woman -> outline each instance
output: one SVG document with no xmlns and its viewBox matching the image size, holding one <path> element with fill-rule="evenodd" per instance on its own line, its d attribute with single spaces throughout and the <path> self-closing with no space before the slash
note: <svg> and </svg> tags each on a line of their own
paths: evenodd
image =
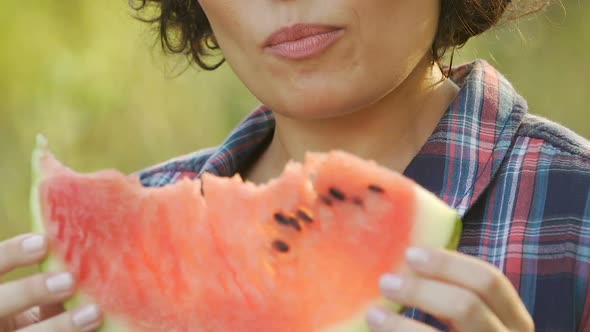
<svg viewBox="0 0 590 332">
<path fill-rule="evenodd" d="M 527 113 L 527 105 L 503 76 L 482 60 L 453 69 L 448 78 L 438 64 L 446 51 L 495 26 L 511 1 L 507 0 L 370 0 L 199 0 L 145 0 L 136 9 L 141 12 L 148 3 L 161 10 L 162 15 L 152 20 L 160 27 L 163 43 L 170 51 L 191 54 L 196 63 L 207 70 L 219 66 L 207 57 L 219 48 L 227 62 L 263 105 L 240 124 L 220 147 L 203 150 L 145 170 L 139 175 L 146 186 L 163 186 L 184 177 L 195 178 L 206 172 L 227 176 L 237 173 L 258 184 L 278 175 L 288 159 L 300 160 L 306 151 L 346 150 L 408 175 L 457 209 L 464 219 L 464 232 L 458 253 L 412 247 L 406 257 L 416 276 L 385 274 L 379 284 L 385 297 L 411 308 L 402 315 L 380 308 L 371 308 L 366 315 L 372 331 L 590 331 L 590 303 L 586 303 L 590 289 L 590 143 L 565 128 Z M 3 332 L 27 326 L 23 331 L 90 331 L 100 324 L 100 310 L 93 305 L 62 314 L 57 303 L 71 295 L 74 287 L 70 274 L 39 275 L 0 285 L 0 298 L 15 299 L 0 303 Z M 45 254 L 45 240 L 42 236 L 24 235 L 0 244 L 0 272 L 39 261 Z M 42 310 L 20 312 L 38 305 Z"/>
</svg>

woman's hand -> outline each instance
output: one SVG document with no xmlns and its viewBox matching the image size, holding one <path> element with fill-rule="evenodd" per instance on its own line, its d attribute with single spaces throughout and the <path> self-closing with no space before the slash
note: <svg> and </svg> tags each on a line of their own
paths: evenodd
<svg viewBox="0 0 590 332">
<path fill-rule="evenodd" d="M 70 273 L 50 273 L 48 274 L 39 274 L 8 282 L 0 283 L 0 332 L 67 332 L 92 331 L 98 328 L 101 322 L 101 315 L 99 310 L 95 305 L 91 305 L 79 308 L 71 312 L 64 312 L 62 302 L 74 293 L 74 279 Z M 39 262 L 47 255 L 47 241 L 43 235 L 27 234 L 0 242 L 0 277 L 15 268 L 34 264 Z"/>
<path fill-rule="evenodd" d="M 460 253 L 443 250 L 412 248 L 406 254 L 406 259 L 414 275 L 384 275 L 380 281 L 381 291 L 386 298 L 405 306 L 418 308 L 436 317 L 455 331 L 501 332 L 506 331 L 533 332 L 535 327 L 532 319 L 509 280 L 494 266 L 478 259 Z M 373 332 L 392 332 L 396 331 L 413 332 L 435 332 L 433 328 L 383 308 L 371 308 L 366 317 Z"/>
</svg>

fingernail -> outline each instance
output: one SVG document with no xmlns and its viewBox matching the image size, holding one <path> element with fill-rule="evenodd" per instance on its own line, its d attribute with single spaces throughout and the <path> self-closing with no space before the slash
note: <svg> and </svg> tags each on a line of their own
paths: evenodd
<svg viewBox="0 0 590 332">
<path fill-rule="evenodd" d="M 380 308 L 372 308 L 368 310 L 367 315 L 367 320 L 370 325 L 375 326 L 379 326 L 383 325 L 387 317 L 387 314 L 384 309 Z"/>
<path fill-rule="evenodd" d="M 397 291 L 401 289 L 403 285 L 403 281 L 401 277 L 393 274 L 387 274 L 380 278 L 380 287 L 385 290 L 394 292 Z"/>
<path fill-rule="evenodd" d="M 45 239 L 43 236 L 39 235 L 34 235 L 29 237 L 28 237 L 22 241 L 21 246 L 22 246 L 22 250 L 27 253 L 34 253 L 43 250 L 45 246 Z"/>
<path fill-rule="evenodd" d="M 414 247 L 407 250 L 405 255 L 408 262 L 418 264 L 427 264 L 430 258 L 429 252 L 427 250 L 420 248 L 416 248 Z"/>
<path fill-rule="evenodd" d="M 49 291 L 55 293 L 63 292 L 71 289 L 74 283 L 73 276 L 69 273 L 61 273 L 46 279 L 46 286 Z"/>
<path fill-rule="evenodd" d="M 83 307 L 74 312 L 72 319 L 73 323 L 78 327 L 82 328 L 93 323 L 97 321 L 100 315 L 100 311 L 96 305 L 90 305 Z"/>
</svg>

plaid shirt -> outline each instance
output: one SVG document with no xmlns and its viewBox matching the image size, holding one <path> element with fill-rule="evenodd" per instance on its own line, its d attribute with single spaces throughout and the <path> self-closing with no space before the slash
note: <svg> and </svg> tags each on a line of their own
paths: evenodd
<svg viewBox="0 0 590 332">
<path fill-rule="evenodd" d="M 590 143 L 567 129 L 547 120 L 527 113 L 527 104 L 506 79 L 485 61 L 480 60 L 457 68 L 451 78 L 461 87 L 461 91 L 425 145 L 406 170 L 406 175 L 436 194 L 448 204 L 458 210 L 465 223 L 459 251 L 483 259 L 497 266 L 511 281 L 534 319 L 538 331 L 590 331 L 590 240 Z M 271 110 L 263 105 L 241 123 L 220 146 L 199 151 L 155 166 L 139 173 L 144 186 L 162 186 L 186 177 L 195 178 L 206 172 L 224 176 L 233 175 L 248 166 L 264 149 L 272 138 L 275 124 Z M 416 309 L 409 309 L 405 315 L 446 330 L 440 322 Z"/>
</svg>

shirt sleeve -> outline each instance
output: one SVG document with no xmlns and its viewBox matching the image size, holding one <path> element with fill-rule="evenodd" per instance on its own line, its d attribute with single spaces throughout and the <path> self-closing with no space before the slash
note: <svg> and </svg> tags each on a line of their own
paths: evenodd
<svg viewBox="0 0 590 332">
<path fill-rule="evenodd" d="M 576 307 L 579 308 L 578 317 L 580 317 L 578 332 L 590 331 L 590 189 L 589 187 L 586 200 L 586 205 L 581 225 L 580 236 L 577 255 L 578 259 L 577 276 L 577 288 L 579 288 L 577 293 L 579 298 L 576 299 Z"/>
</svg>

